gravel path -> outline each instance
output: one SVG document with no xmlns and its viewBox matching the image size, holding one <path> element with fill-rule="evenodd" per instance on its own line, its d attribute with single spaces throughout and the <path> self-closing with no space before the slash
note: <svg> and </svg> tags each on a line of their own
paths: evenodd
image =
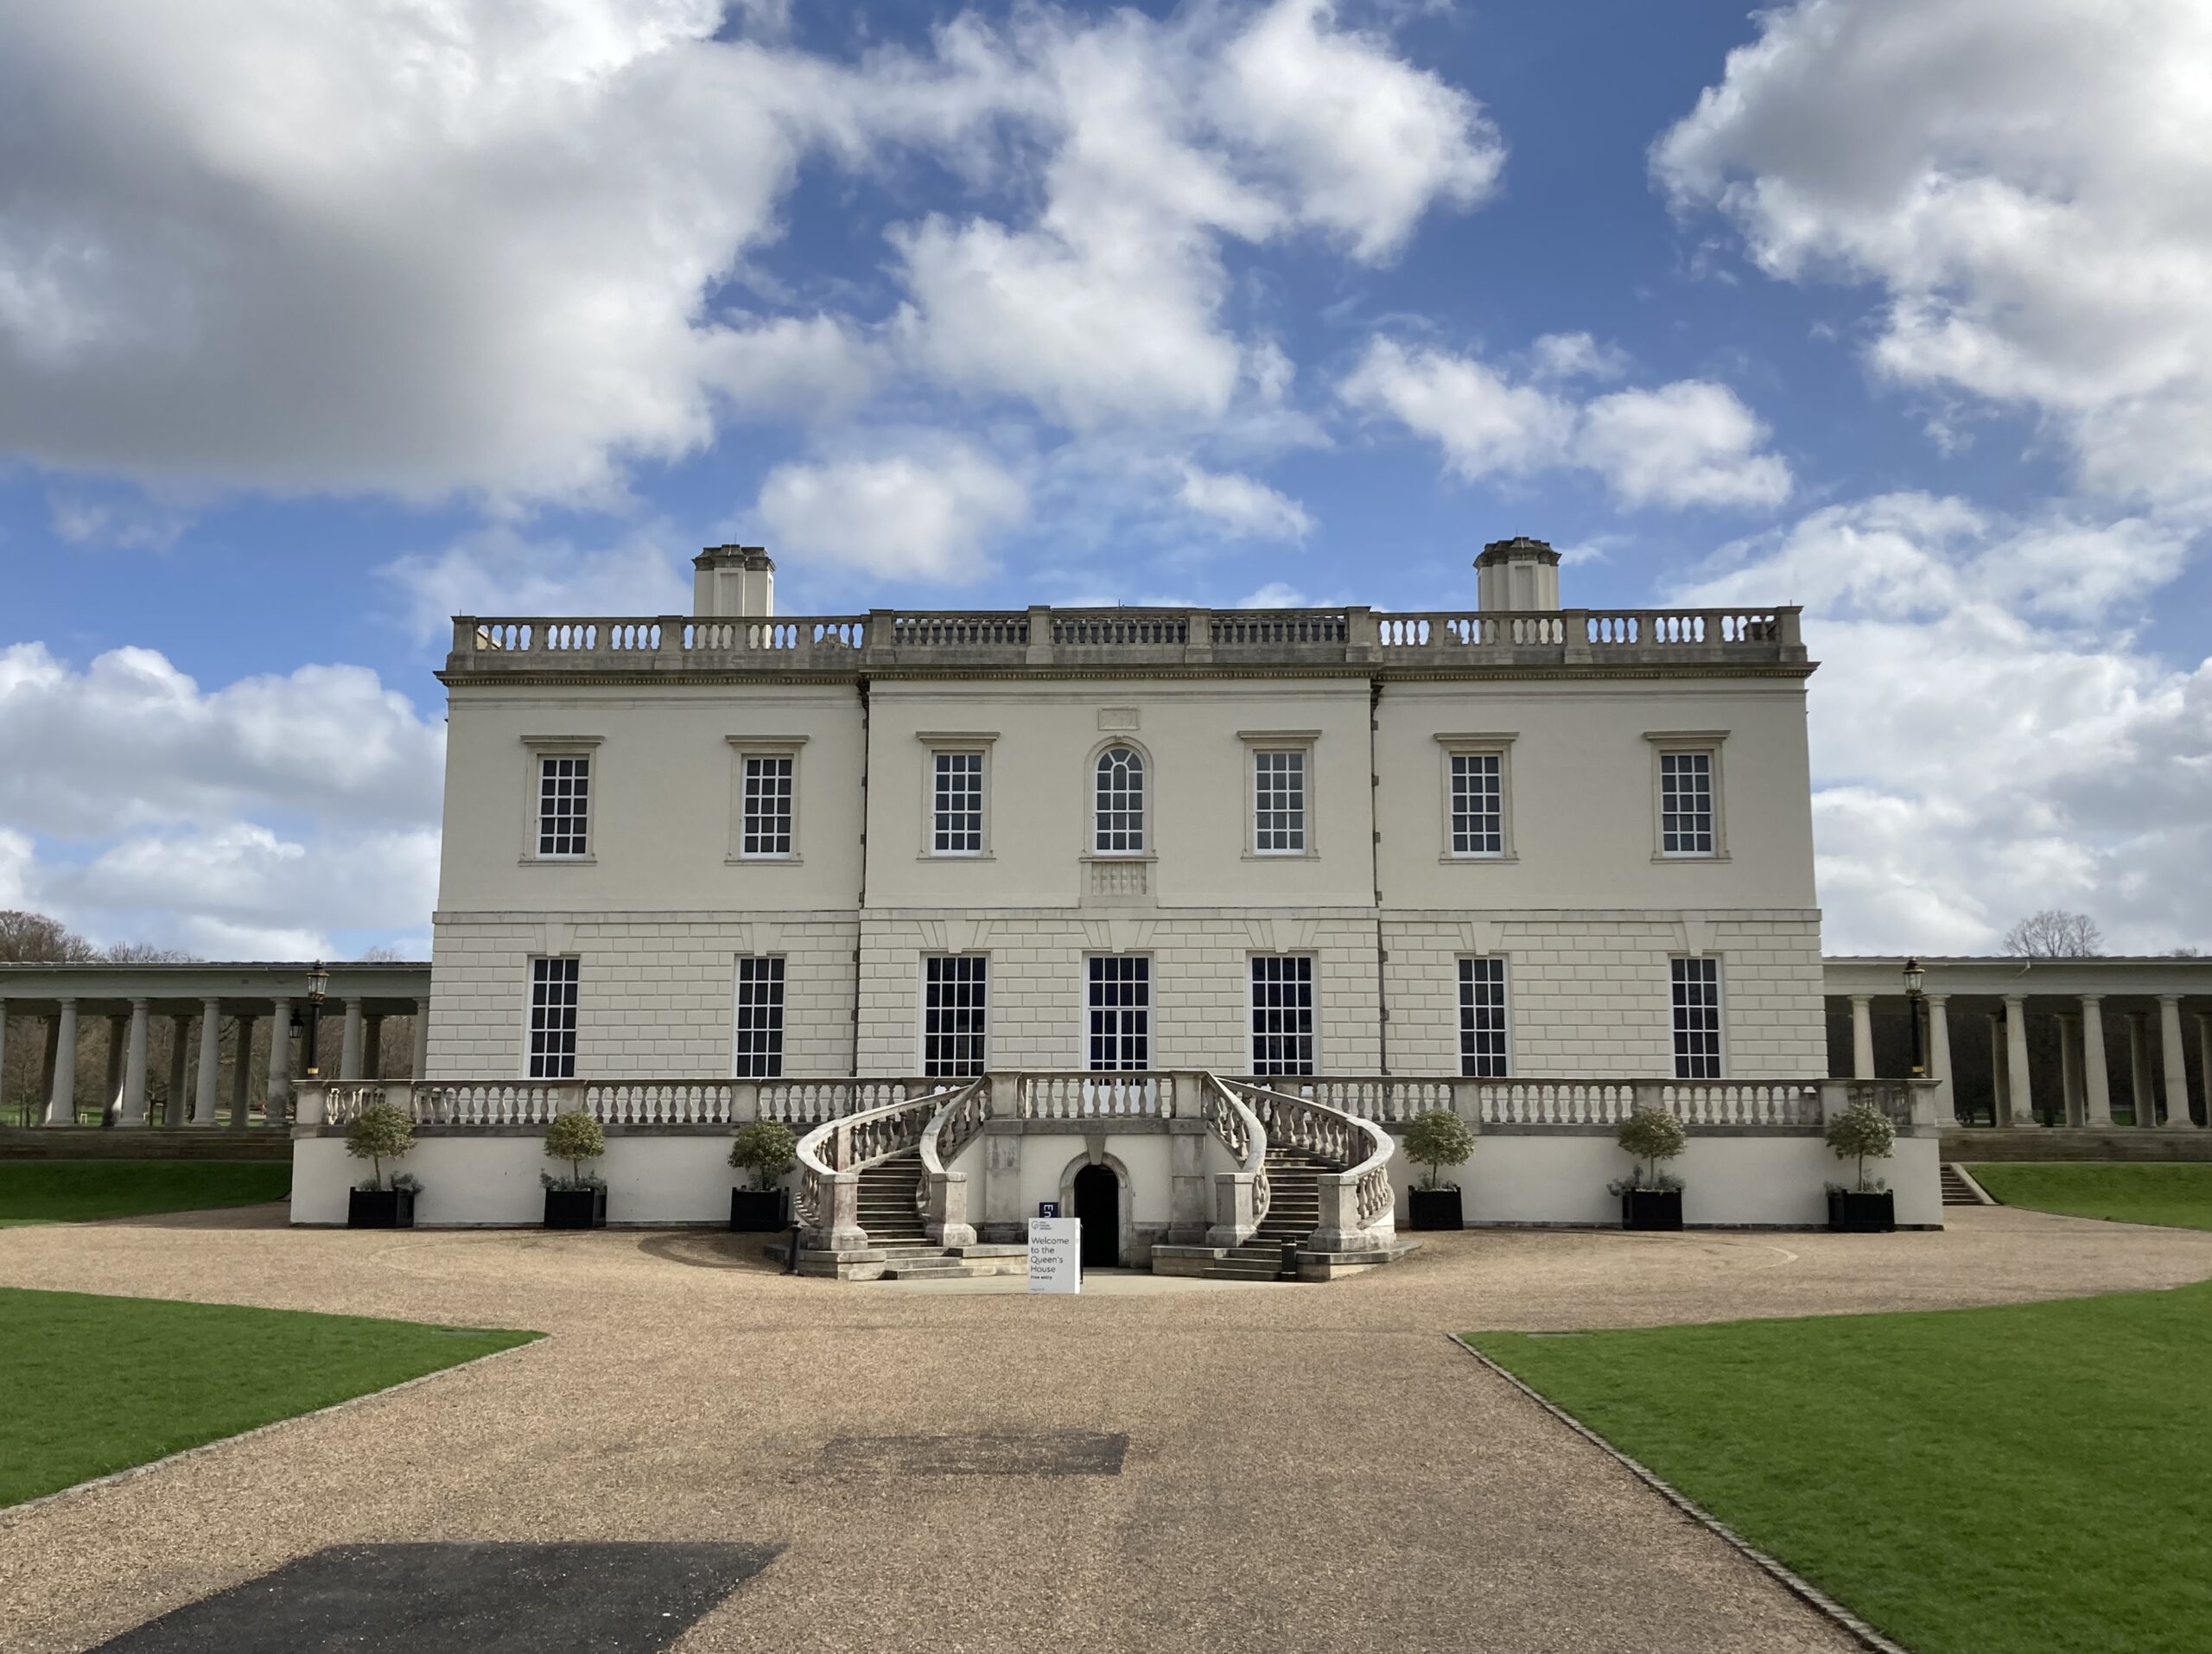
<svg viewBox="0 0 2212 1654">
<path fill-rule="evenodd" d="M 1441 1237 L 1394 1269 L 1333 1284 L 1036 1298 L 787 1280 L 715 1235 L 289 1231 L 268 1210 L 0 1231 L 0 1282 L 541 1329 L 544 1343 L 0 1521 L 0 1644 L 16 1654 L 76 1650 L 324 1545 L 404 1539 L 709 1540 L 780 1544 L 779 1558 L 685 1636 L 679 1651 L 1255 1650 L 1795 1651 L 1849 1646 L 1780 1588 L 1445 1342 L 1451 1330 L 1607 1326 L 1995 1302 L 2186 1282 L 2212 1275 L 2212 1237 L 1993 1209 L 1964 1212 L 1947 1233 L 1880 1236 L 1476 1232 Z M 943 1445 L 878 1439 L 1014 1433 L 981 1454 L 1035 1467 L 1016 1474 L 931 1474 Z M 1040 1473 L 1077 1453 L 1072 1431 L 1127 1435 L 1119 1475 Z"/>
</svg>

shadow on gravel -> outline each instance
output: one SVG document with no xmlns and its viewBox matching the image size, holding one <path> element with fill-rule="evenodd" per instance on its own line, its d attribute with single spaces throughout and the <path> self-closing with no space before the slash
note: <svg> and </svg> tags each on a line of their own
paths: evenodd
<svg viewBox="0 0 2212 1654">
<path fill-rule="evenodd" d="M 537 1654 L 548 1650 L 663 1650 L 776 1556 L 778 1547 L 696 1543 L 421 1543 L 333 1547 L 296 1560 L 267 1574 L 183 1607 L 100 1645 L 92 1654 Z"/>
<path fill-rule="evenodd" d="M 763 1274 L 782 1274 L 781 1238 L 776 1236 L 702 1231 L 658 1234 L 639 1239 L 636 1244 L 639 1252 L 661 1260 L 696 1268 L 736 1269 Z M 765 1253 L 772 1243 L 779 1248 L 778 1257 L 772 1260 Z"/>
</svg>

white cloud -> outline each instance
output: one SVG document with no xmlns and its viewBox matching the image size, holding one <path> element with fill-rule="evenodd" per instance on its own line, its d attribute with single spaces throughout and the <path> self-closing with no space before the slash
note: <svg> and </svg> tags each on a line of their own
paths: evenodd
<svg viewBox="0 0 2212 1654">
<path fill-rule="evenodd" d="M 65 6 L 10 4 L 0 91 L 17 136 L 0 229 L 0 448 L 53 468 L 156 484 L 609 504 L 623 497 L 629 467 L 696 451 L 728 413 L 813 423 L 856 406 L 893 376 L 1026 400 L 1073 429 L 1118 418 L 1217 423 L 1242 387 L 1278 380 L 1271 341 L 1241 338 L 1224 313 L 1224 245 L 1313 232 L 1368 263 L 1389 257 L 1434 207 L 1471 205 L 1491 187 L 1503 152 L 1472 101 L 1314 0 L 1195 4 L 1166 19 L 1023 8 L 1001 24 L 962 12 L 918 50 L 880 48 L 836 60 L 794 47 L 779 0 L 747 3 L 747 38 L 724 38 L 719 0 L 461 0 L 430 7 L 215 0 L 187 11 L 108 0 Z M 893 229 L 907 302 L 893 328 L 874 334 L 844 315 L 718 314 L 719 294 L 750 279 L 804 162 L 817 156 L 868 169 L 913 149 L 961 173 L 981 215 Z"/>
<path fill-rule="evenodd" d="M 1217 474 L 1185 463 L 1177 499 L 1188 510 L 1218 525 L 1224 531 L 1234 537 L 1301 540 L 1312 531 L 1313 519 L 1301 504 L 1254 478 L 1240 474 Z"/>
<path fill-rule="evenodd" d="M 2212 10 L 2196 0 L 2087 5 L 2074 0 L 1808 0 L 1759 14 L 1759 39 L 1730 54 L 1723 79 L 1653 149 L 1654 171 L 1681 207 L 1713 203 L 1739 228 L 1760 267 L 1785 280 L 1831 277 L 1878 283 L 1887 296 L 1871 360 L 1894 381 L 1968 394 L 2041 414 L 2071 447 L 2089 483 L 2119 492 L 2201 499 L 2212 491 L 2212 118 L 2208 118 L 2203 67 L 2212 60 Z"/>
<path fill-rule="evenodd" d="M 1627 390 L 1599 398 L 1586 406 L 1575 453 L 1578 462 L 1603 474 L 1624 506 L 1772 507 L 1786 500 L 1793 487 L 1789 468 L 1780 457 L 1761 451 L 1770 432 L 1727 386 L 1709 381 L 1687 379 L 1651 390 Z"/>
<path fill-rule="evenodd" d="M 2201 875 L 2212 861 L 2212 662 L 2176 670 L 2140 647 L 2131 610 L 2175 576 L 2184 549 L 2173 531 L 2137 518 L 2100 523 L 2055 508 L 2024 519 L 2005 518 L 1948 499 L 1906 493 L 1831 507 L 1724 555 L 1725 569 L 1672 595 L 1690 605 L 1802 600 L 1808 647 L 1821 665 L 1810 687 L 1816 843 L 1828 951 L 1987 951 L 2013 919 L 2043 907 L 2063 906 L 2097 915 L 2114 946 L 2151 951 L 2212 938 L 2212 891 Z"/>
<path fill-rule="evenodd" d="M 1541 335 L 1534 341 L 1529 351 L 1532 377 L 1540 380 L 1566 381 L 1580 379 L 1610 380 L 1624 377 L 1630 365 L 1626 353 L 1615 346 L 1602 345 L 1586 332 Z"/>
<path fill-rule="evenodd" d="M 1785 461 L 1764 450 L 1768 429 L 1727 386 L 1705 380 L 1680 380 L 1654 389 L 1618 391 L 1581 404 L 1560 391 L 1514 380 L 1480 359 L 1427 347 L 1411 348 L 1379 336 L 1339 385 L 1339 396 L 1354 409 L 1389 417 L 1441 447 L 1449 468 L 1467 480 L 1575 467 L 1600 474 L 1623 506 L 1770 508 L 1788 498 L 1794 482 Z M 1590 355 L 1551 336 L 1539 342 L 1538 359 L 1544 371 Z"/>
<path fill-rule="evenodd" d="M 956 439 L 917 443 L 912 451 L 779 466 L 765 479 L 756 506 L 777 550 L 797 558 L 814 557 L 880 578 L 961 584 L 980 577 L 990 570 L 989 550 L 998 538 L 1024 518 L 1028 503 L 1022 484 L 987 455 Z"/>
<path fill-rule="evenodd" d="M 183 510 L 148 499 L 116 494 L 99 498 L 83 490 L 56 490 L 48 494 L 49 521 L 55 537 L 70 544 L 156 551 L 168 550 L 189 525 L 189 515 Z"/>
<path fill-rule="evenodd" d="M 469 534 L 436 553 L 408 553 L 376 571 L 398 589 L 405 603 L 409 627 L 418 640 L 428 642 L 448 636 L 451 616 L 550 615 L 606 616 L 689 614 L 693 598 L 690 573 L 660 541 L 658 530 L 640 531 L 608 547 L 580 547 L 563 539 L 532 539 L 510 528 L 496 526 Z"/>
<path fill-rule="evenodd" d="M 112 650 L 78 670 L 36 642 L 0 649 L 0 904 L 45 910 L 99 941 L 133 940 L 181 948 L 206 957 L 332 953 L 337 932 L 420 929 L 435 900 L 444 729 L 359 666 L 313 666 L 205 690 L 152 649 Z"/>
<path fill-rule="evenodd" d="M 1307 608 L 1309 601 L 1302 591 L 1283 582 L 1271 582 L 1238 601 L 1234 606 L 1240 609 L 1270 609 Z"/>
<path fill-rule="evenodd" d="M 35 642 L 0 648 L 0 820 L 35 832 L 88 837 L 172 819 L 213 824 L 254 807 L 316 811 L 364 824 L 436 820 L 442 762 L 443 729 L 364 667 L 307 665 L 285 677 L 254 677 L 207 692 L 156 650 L 131 647 L 105 652 L 79 671 Z"/>
</svg>

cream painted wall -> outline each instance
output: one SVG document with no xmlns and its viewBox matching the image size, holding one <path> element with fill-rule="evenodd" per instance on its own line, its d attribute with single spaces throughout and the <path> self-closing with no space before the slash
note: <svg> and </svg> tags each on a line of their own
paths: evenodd
<svg viewBox="0 0 2212 1654">
<path fill-rule="evenodd" d="M 1380 881 L 1385 907 L 1489 908 L 1811 908 L 1815 906 L 1803 681 L 1764 678 L 1735 680 L 1558 680 L 1387 684 L 1376 714 Z M 1725 859 L 1660 858 L 1656 828 L 1657 770 L 1648 732 L 1726 732 L 1719 745 Z M 1439 735 L 1508 735 L 1511 860 L 1449 856 L 1446 752 Z"/>
<path fill-rule="evenodd" d="M 1125 740 L 1149 758 L 1153 894 L 1160 906 L 1372 906 L 1365 717 L 1369 691 L 1365 680 L 987 681 L 879 683 L 871 688 L 869 907 L 937 908 L 1073 906 L 1085 891 L 1094 763 L 1102 747 Z M 925 856 L 925 800 L 932 748 L 919 737 L 935 732 L 989 735 L 987 858 Z M 1308 782 L 1308 856 L 1250 854 L 1251 761 L 1239 731 L 1315 731 Z M 1101 728 L 1116 712 L 1133 715 L 1136 728 Z"/>
<path fill-rule="evenodd" d="M 1249 1062 L 1249 958 L 1254 952 L 1312 951 L 1318 961 L 1320 1066 L 1346 1072 L 1395 1072 L 1457 1071 L 1457 957 L 1492 951 L 1508 957 L 1516 1073 L 1654 1074 L 1671 1068 L 1666 957 L 1686 951 L 1722 959 L 1727 1073 L 1798 1078 L 1826 1069 L 1801 678 L 1513 678 L 1385 684 L 1370 767 L 1368 678 L 877 680 L 869 690 L 867 736 L 853 684 L 464 685 L 453 693 L 440 911 L 435 919 L 431 1072 L 462 1078 L 521 1074 L 529 957 L 569 952 L 581 957 L 580 1072 L 659 1075 L 729 1073 L 734 960 L 741 952 L 786 956 L 786 1073 L 907 1072 L 918 1066 L 921 954 L 974 950 L 991 956 L 993 1063 L 1066 1067 L 1083 1061 L 1084 954 L 1136 951 L 1153 957 L 1155 1065 L 1242 1070 Z M 1653 730 L 1719 730 L 1725 861 L 1655 862 Z M 1442 735 L 1508 734 L 1514 862 L 1470 864 L 1443 860 L 1447 798 Z M 988 735 L 989 859 L 924 855 L 931 733 Z M 1308 856 L 1250 855 L 1250 747 L 1238 731 L 1312 732 Z M 798 741 L 796 862 L 734 859 L 740 754 L 746 739 Z M 537 742 L 591 737 L 592 860 L 543 863 L 530 854 Z M 1147 757 L 1149 859 L 1135 866 L 1085 861 L 1095 754 L 1125 739 Z"/>
<path fill-rule="evenodd" d="M 813 910 L 854 907 L 860 890 L 859 810 L 862 747 L 859 699 L 852 685 L 572 685 L 554 690 L 473 685 L 451 697 L 439 905 L 441 913 L 495 913 Z M 796 751 L 797 862 L 735 857 L 740 751 L 731 737 L 805 741 Z M 535 857 L 536 750 L 527 742 L 593 737 L 591 783 L 590 858 L 584 862 Z"/>
</svg>

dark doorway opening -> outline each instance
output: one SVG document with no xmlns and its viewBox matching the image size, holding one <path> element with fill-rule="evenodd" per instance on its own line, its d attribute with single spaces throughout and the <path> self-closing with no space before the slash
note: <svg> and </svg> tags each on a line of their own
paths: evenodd
<svg viewBox="0 0 2212 1654">
<path fill-rule="evenodd" d="M 1120 1211 L 1120 1184 L 1115 1171 L 1103 1165 L 1089 1165 L 1077 1174 L 1073 1184 L 1074 1215 L 1082 1222 L 1081 1261 L 1083 1268 L 1117 1268 L 1121 1265 L 1119 1230 Z"/>
</svg>

